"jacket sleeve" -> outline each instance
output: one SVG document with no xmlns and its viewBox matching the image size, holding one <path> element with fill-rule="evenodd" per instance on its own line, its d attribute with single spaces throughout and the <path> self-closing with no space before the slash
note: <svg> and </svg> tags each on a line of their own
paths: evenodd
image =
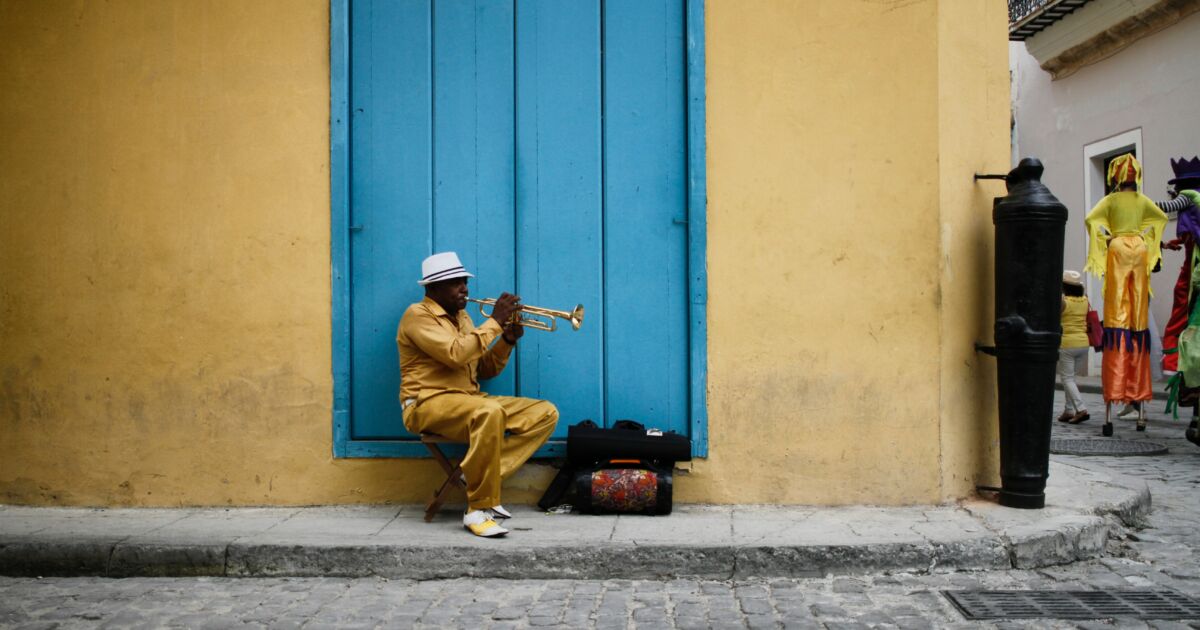
<svg viewBox="0 0 1200 630">
<path fill-rule="evenodd" d="M 1143 234 L 1147 247 L 1147 273 L 1149 274 L 1161 258 L 1160 242 L 1165 228 L 1169 219 L 1165 213 L 1147 197 L 1143 205 L 1144 209 L 1140 230 Z"/>
<path fill-rule="evenodd" d="M 493 378 L 501 373 L 509 360 L 513 346 L 509 344 L 501 336 L 483 356 L 480 361 L 477 372 L 479 379 L 485 380 Z M 495 322 L 490 317 L 488 321 Z"/>
<path fill-rule="evenodd" d="M 414 317 L 402 318 L 402 332 L 418 347 L 439 362 L 453 368 L 460 368 L 483 357 L 492 341 L 502 332 L 500 325 L 490 318 L 481 326 L 470 331 L 454 334 L 441 325 L 432 313 L 416 311 L 410 314 Z"/>
<path fill-rule="evenodd" d="M 1191 198 L 1185 195 L 1180 195 L 1174 199 L 1167 201 L 1154 201 L 1155 205 L 1164 212 L 1168 214 L 1175 212 L 1180 212 L 1193 206 Z"/>
<path fill-rule="evenodd" d="M 1110 232 L 1108 220 L 1108 197 L 1105 197 L 1090 211 L 1085 220 L 1085 225 L 1089 239 L 1089 249 L 1084 271 L 1091 273 L 1097 277 L 1101 277 L 1106 272 L 1108 243 L 1107 238 Z"/>
</svg>

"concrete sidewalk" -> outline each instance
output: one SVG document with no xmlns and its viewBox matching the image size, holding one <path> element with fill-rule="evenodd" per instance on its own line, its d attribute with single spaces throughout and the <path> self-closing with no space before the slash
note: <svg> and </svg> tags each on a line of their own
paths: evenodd
<svg viewBox="0 0 1200 630">
<path fill-rule="evenodd" d="M 1046 510 L 1014 510 L 981 499 L 948 506 L 887 508 L 879 507 L 678 506 L 668 517 L 549 514 L 517 505 L 505 539 L 477 539 L 462 529 L 459 512 L 449 509 L 431 523 L 422 522 L 422 505 L 286 508 L 126 509 L 39 508 L 0 506 L 0 574 L 32 576 L 66 575 L 133 576 L 376 576 L 418 579 L 469 577 L 548 579 L 559 578 L 796 577 L 888 571 L 981 570 L 1048 566 L 1103 555 L 1107 539 L 1149 512 L 1150 494 L 1144 481 L 1115 475 L 1103 468 L 1052 461 Z"/>
</svg>

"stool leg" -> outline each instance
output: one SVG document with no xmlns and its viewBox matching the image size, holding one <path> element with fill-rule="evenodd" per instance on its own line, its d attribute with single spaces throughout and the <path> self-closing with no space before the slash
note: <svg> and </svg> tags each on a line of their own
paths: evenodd
<svg viewBox="0 0 1200 630">
<path fill-rule="evenodd" d="M 459 465 L 451 462 L 436 444 L 432 444 L 426 443 L 426 447 L 430 452 L 432 456 L 438 463 L 445 473 L 446 472 L 448 476 L 454 471 L 459 469 Z"/>
<path fill-rule="evenodd" d="M 425 442 L 425 447 L 447 475 L 446 479 L 435 493 L 434 497 L 428 503 L 425 511 L 424 522 L 431 522 L 436 513 L 440 510 L 441 506 L 448 497 L 450 490 L 456 485 L 465 489 L 465 484 L 461 477 L 461 464 L 451 462 L 445 455 L 437 444 Z"/>
<path fill-rule="evenodd" d="M 450 491 L 456 484 L 453 482 L 458 481 L 460 485 L 462 480 L 458 478 L 456 473 L 459 469 L 456 465 L 452 470 L 452 474 L 447 477 L 428 504 L 425 511 L 424 522 L 431 522 L 436 513 L 440 510 L 441 506 L 448 497 Z"/>
</svg>

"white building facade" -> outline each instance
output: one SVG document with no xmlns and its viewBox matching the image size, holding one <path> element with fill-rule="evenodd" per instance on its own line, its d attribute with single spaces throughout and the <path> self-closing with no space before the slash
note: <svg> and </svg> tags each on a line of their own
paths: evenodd
<svg viewBox="0 0 1200 630">
<path fill-rule="evenodd" d="M 1156 200 L 1167 200 L 1168 180 L 1173 177 L 1170 159 L 1200 155 L 1200 1 L 1150 0 L 1053 0 L 1028 9 L 1033 13 L 1012 22 L 1010 42 L 1013 112 L 1013 164 L 1023 157 L 1037 157 L 1045 164 L 1044 182 L 1068 209 L 1064 267 L 1082 271 L 1088 250 L 1083 217 L 1104 194 L 1104 170 L 1107 159 L 1133 150 L 1144 168 L 1144 193 Z M 1172 289 L 1183 260 L 1183 253 L 1165 250 L 1161 271 L 1152 276 L 1152 314 L 1160 335 L 1170 313 Z M 1101 304 L 1101 282 L 1089 277 L 1088 294 L 1098 311 Z M 1164 234 L 1164 241 L 1175 237 L 1174 219 Z M 1093 373 L 1098 373 L 1098 358 L 1092 357 Z"/>
</svg>

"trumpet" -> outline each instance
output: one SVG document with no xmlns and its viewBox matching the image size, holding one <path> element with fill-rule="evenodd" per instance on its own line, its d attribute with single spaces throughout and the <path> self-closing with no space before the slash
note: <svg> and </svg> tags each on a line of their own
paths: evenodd
<svg viewBox="0 0 1200 630">
<path fill-rule="evenodd" d="M 523 305 L 520 311 L 514 313 L 510 322 L 529 328 L 547 331 L 556 331 L 557 317 L 570 321 L 573 330 L 579 330 L 582 324 L 584 313 L 584 306 L 580 303 L 571 311 L 562 311 L 532 306 Z M 480 299 L 468 298 L 468 301 L 478 304 L 480 314 L 485 317 L 491 317 L 491 311 L 485 312 L 484 306 L 495 306 L 496 299 Z"/>
</svg>

